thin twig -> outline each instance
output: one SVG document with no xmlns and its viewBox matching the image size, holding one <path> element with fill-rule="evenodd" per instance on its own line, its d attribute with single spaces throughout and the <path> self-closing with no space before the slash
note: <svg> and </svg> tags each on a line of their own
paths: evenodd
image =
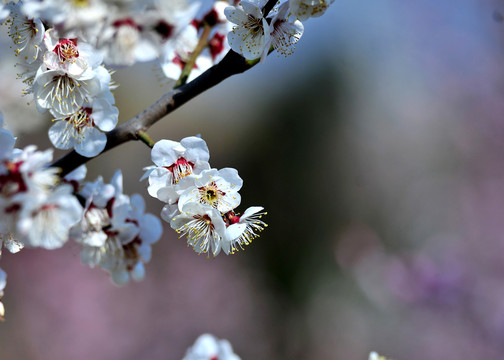
<svg viewBox="0 0 504 360">
<path fill-rule="evenodd" d="M 138 131 L 137 133 L 138 139 L 145 143 L 145 144 L 151 148 L 153 148 L 153 147 L 155 143 L 147 133 L 148 132 L 142 131 Z"/>
<path fill-rule="evenodd" d="M 174 88 L 178 88 L 186 83 L 188 78 L 196 63 L 197 58 L 208 44 L 208 38 L 212 29 L 212 28 L 209 24 L 205 23 L 203 29 L 203 31 L 196 46 L 194 50 L 190 55 L 189 59 L 185 65 L 180 76 L 175 85 Z"/>
</svg>

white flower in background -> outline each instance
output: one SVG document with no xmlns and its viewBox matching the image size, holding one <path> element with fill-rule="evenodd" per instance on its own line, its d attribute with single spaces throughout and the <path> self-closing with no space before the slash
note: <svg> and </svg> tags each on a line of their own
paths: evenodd
<svg viewBox="0 0 504 360">
<path fill-rule="evenodd" d="M 182 360 L 240 360 L 240 357 L 234 353 L 231 344 L 226 340 L 221 340 L 210 334 L 203 334 L 195 341 L 194 345 L 189 348 Z"/>
<path fill-rule="evenodd" d="M 384 356 L 380 356 L 379 354 L 375 352 L 371 352 L 369 355 L 369 360 L 387 360 Z"/>
<path fill-rule="evenodd" d="M 98 177 L 95 182 L 86 182 L 78 194 L 85 199 L 84 211 L 82 220 L 72 230 L 72 237 L 78 242 L 86 246 L 95 247 L 99 247 L 104 246 L 108 236 L 107 231 L 111 226 L 111 219 L 113 212 L 113 208 L 120 206 L 127 201 L 127 197 L 122 194 L 122 175 L 118 170 L 114 175 L 111 181 L 114 184 L 108 184 L 104 183 L 102 177 Z M 100 261 L 93 258 L 88 261 L 82 261 L 92 266 L 97 265 Z"/>
<path fill-rule="evenodd" d="M 10 19 L 5 22 L 8 23 L 8 33 L 15 45 L 15 54 L 25 62 L 30 64 L 37 60 L 41 51 L 44 46 L 43 42 L 45 30 L 41 20 L 37 18 L 27 18 L 21 11 L 22 2 L 17 3 L 11 3 L 7 6 L 10 11 Z"/>
<path fill-rule="evenodd" d="M 0 164 L 0 234 L 11 234 L 21 241 L 24 241 L 18 237 L 17 231 L 17 227 L 20 214 L 25 207 L 32 204 L 35 196 L 39 194 L 42 196 L 49 193 L 56 184 L 58 180 L 57 174 L 58 170 L 53 168 L 44 168 L 52 159 L 52 151 L 41 152 L 37 152 L 35 146 L 29 146 L 22 151 L 16 149 L 12 151 L 10 158 L 5 158 Z"/>
<path fill-rule="evenodd" d="M 164 51 L 160 61 L 161 68 L 165 76 L 170 79 L 177 80 L 180 76 L 192 52 L 196 46 L 198 41 L 198 31 L 194 24 L 190 24 L 184 28 L 174 42 L 168 46 L 164 46 Z M 195 64 L 187 80 L 189 82 L 198 76 L 212 65 L 211 61 L 207 57 L 199 56 L 196 60 Z"/>
<path fill-rule="evenodd" d="M 6 285 L 6 280 L 7 274 L 1 268 L 0 271 L 0 321 L 2 321 L 4 320 L 5 310 L 3 303 L 1 301 L 4 294 L 4 290 Z"/>
<path fill-rule="evenodd" d="M 141 179 L 142 180 L 148 177 L 149 181 L 148 191 L 151 196 L 157 198 L 157 194 L 158 190 L 164 187 L 176 185 L 182 178 L 192 174 L 198 174 L 202 171 L 210 168 L 208 163 L 209 157 L 209 153 L 208 148 L 204 140 L 194 136 L 183 138 L 180 142 L 168 140 L 160 140 L 154 146 L 151 152 L 151 158 L 155 165 L 144 168 L 146 172 Z"/>
<path fill-rule="evenodd" d="M 81 187 L 81 185 L 85 178 L 87 174 L 87 167 L 84 165 L 79 166 L 79 167 L 68 174 L 62 179 L 62 182 L 69 184 L 73 187 L 73 191 L 74 193 L 78 193 Z"/>
<path fill-rule="evenodd" d="M 243 181 L 239 176 L 237 170 L 232 168 L 226 168 L 219 170 L 214 169 L 202 171 L 200 175 L 197 175 L 190 179 L 186 178 L 182 180 L 180 186 L 185 189 L 181 194 L 178 203 L 180 211 L 184 205 L 191 202 L 201 203 L 217 209 L 222 213 L 225 213 L 232 210 L 240 204 L 241 198 L 238 192 L 243 185 Z M 185 183 L 195 184 L 186 188 Z"/>
<path fill-rule="evenodd" d="M 252 2 L 246 0 L 242 0 L 239 5 L 242 7 L 234 6 L 225 8 L 225 14 L 228 20 L 236 25 L 231 32 L 228 33 L 228 40 L 231 47 L 234 51 L 240 54 L 248 60 L 252 60 L 260 58 L 264 51 L 266 46 L 269 42 L 271 30 L 267 20 L 264 18 L 260 7 Z"/>
<path fill-rule="evenodd" d="M 145 274 L 144 264 L 151 259 L 151 244 L 158 241 L 162 232 L 162 228 L 160 220 L 152 214 L 145 213 L 145 204 L 143 198 L 137 193 L 130 198 L 122 193 L 122 173 L 118 170 L 113 177 L 110 184 L 104 184 L 101 178 L 94 182 L 86 184 L 80 194 L 86 198 L 86 207 L 82 221 L 72 230 L 72 235 L 83 247 L 81 254 L 82 262 L 92 267 L 97 266 L 109 272 L 114 283 L 118 285 L 124 285 L 131 279 L 138 281 L 142 280 Z"/>
<path fill-rule="evenodd" d="M 291 55 L 294 51 L 295 45 L 302 35 L 304 30 L 303 24 L 297 20 L 292 21 L 288 20 L 289 16 L 288 14 L 289 6 L 288 2 L 284 2 L 279 8 L 277 13 L 273 17 L 270 22 L 271 34 L 269 42 L 265 48 L 262 59 L 266 57 L 271 45 L 279 53 L 285 56 Z"/>
<path fill-rule="evenodd" d="M 226 34 L 233 29 L 229 28 L 230 24 L 228 21 L 225 28 L 219 31 L 216 31 L 210 38 L 208 42 L 208 48 L 201 54 L 204 55 L 208 52 L 208 56 L 212 59 L 212 63 L 216 64 L 226 55 L 230 48 L 227 38 Z"/>
<path fill-rule="evenodd" d="M 13 149 L 14 139 L 11 133 L 4 129 L 0 129 L 0 138 L 2 145 L 0 149 L 0 248 L 2 244 L 11 252 L 17 252 L 25 245 L 43 247 L 49 249 L 60 247 L 68 238 L 69 229 L 81 218 L 82 207 L 72 193 L 72 187 L 68 185 L 57 186 L 59 181 L 58 173 L 59 169 L 46 167 L 52 160 L 52 150 L 42 151 L 36 151 L 36 146 L 28 146 L 23 150 Z M 4 124 L 1 118 L 0 123 Z"/>
<path fill-rule="evenodd" d="M 318 17 L 324 14 L 327 9 L 335 0 L 289 0 L 289 5 L 290 13 L 296 17 L 301 21 L 305 21 L 311 17 Z"/>
<path fill-rule="evenodd" d="M 186 236 L 188 245 L 192 246 L 194 251 L 198 253 L 206 253 L 209 258 L 210 251 L 215 257 L 219 253 L 222 247 L 222 241 L 225 234 L 226 226 L 219 211 L 212 207 L 195 202 L 191 202 L 184 205 L 180 214 L 171 219 L 170 224 L 172 228 L 182 236 Z"/>
<path fill-rule="evenodd" d="M 149 28 L 153 30 L 156 35 L 158 44 L 167 47 L 179 47 L 182 40 L 179 40 L 181 33 L 194 19 L 200 7 L 204 6 L 204 2 L 196 2 L 184 0 L 153 0 L 154 11 L 149 14 L 150 19 L 146 24 Z"/>
<path fill-rule="evenodd" d="M 93 157 L 102 152 L 105 147 L 107 140 L 105 133 L 114 129 L 118 121 L 118 109 L 112 105 L 104 98 L 90 98 L 85 107 L 82 107 L 74 113 L 70 115 L 59 114 L 55 110 L 51 111 L 55 122 L 49 130 L 49 137 L 51 141 L 56 148 L 65 150 L 74 148 L 77 153 L 83 156 L 89 157 Z"/>
<path fill-rule="evenodd" d="M 227 20 L 226 16 L 224 13 L 225 8 L 229 6 L 229 2 L 225 1 L 216 1 L 213 5 L 211 9 L 204 13 L 200 20 L 199 17 L 192 22 L 192 27 L 200 33 L 202 33 L 205 24 L 211 25 L 212 29 L 208 38 L 208 44 L 198 57 L 199 63 L 195 64 L 198 66 L 197 72 L 201 73 L 206 70 L 211 66 L 217 64 L 226 54 L 231 48 L 227 40 L 227 35 L 233 28 L 233 24 Z M 189 81 L 192 80 L 190 76 Z M 199 59 L 205 59 L 203 61 Z"/>
<path fill-rule="evenodd" d="M 209 13 L 207 13 L 203 19 L 203 21 L 213 26 L 212 32 L 210 35 L 207 48 L 202 52 L 202 56 L 210 57 L 213 65 L 219 62 L 231 48 L 227 40 L 227 35 L 233 28 L 233 23 L 227 21 L 225 13 L 225 8 L 229 6 L 229 1 L 216 1 Z"/>
<path fill-rule="evenodd" d="M 110 22 L 106 25 L 98 36 L 97 46 L 104 55 L 105 62 L 112 65 L 121 66 L 132 65 L 138 61 L 143 62 L 155 59 L 159 54 L 159 49 L 152 32 L 146 32 L 136 18 L 129 17 L 118 18 Z"/>
<path fill-rule="evenodd" d="M 145 271 L 144 264 L 150 261 L 152 251 L 150 246 L 160 239 L 162 232 L 162 226 L 159 219 L 153 215 L 145 212 L 145 203 L 142 197 L 138 194 L 133 194 L 130 200 L 130 207 L 128 217 L 125 222 L 134 224 L 139 230 L 138 234 L 133 240 L 121 243 L 123 252 L 123 258 L 111 272 L 111 276 L 114 282 L 118 285 L 123 285 L 131 280 L 140 281 L 145 277 Z"/>
<path fill-rule="evenodd" d="M 187 63 L 190 53 L 183 56 L 175 53 L 173 57 L 168 59 L 161 63 L 161 68 L 165 76 L 170 79 L 174 80 L 178 80 L 181 75 L 183 70 Z M 205 71 L 213 65 L 210 58 L 200 55 L 196 60 L 195 64 L 188 77 L 187 82 L 191 81 L 200 75 Z"/>
<path fill-rule="evenodd" d="M 9 171 L 6 180 L 10 181 L 18 182 L 19 186 L 18 191 L 22 188 L 36 192 L 47 192 L 56 186 L 59 181 L 59 175 L 60 169 L 51 167 L 47 167 L 51 162 L 53 158 L 53 150 L 49 149 L 44 151 L 38 151 L 35 145 L 29 145 L 22 150 L 16 151 L 10 162 L 6 163 L 6 167 Z"/>
<path fill-rule="evenodd" d="M 36 146 L 28 146 L 23 150 L 14 150 L 10 159 L 5 159 L 0 164 L 0 210 L 3 204 L 9 206 L 16 201 L 16 198 L 29 192 L 38 193 L 48 193 L 57 183 L 59 169 L 46 167 L 52 160 L 52 150 L 40 151 L 36 151 Z"/>
<path fill-rule="evenodd" d="M 27 201 L 21 210 L 17 224 L 17 233 L 20 239 L 26 246 L 40 247 L 51 249 L 59 248 L 68 240 L 70 228 L 80 220 L 82 215 L 82 208 L 78 200 L 72 193 L 72 187 L 68 185 L 64 184 L 57 187 L 55 191 L 47 195 L 31 195 L 31 201 Z"/>
<path fill-rule="evenodd" d="M 258 233 L 264 230 L 268 225 L 261 220 L 260 220 L 262 216 L 267 214 L 266 212 L 262 212 L 263 207 L 250 207 L 240 216 L 236 216 L 233 212 L 227 213 L 226 216 L 231 225 L 228 226 L 226 230 L 226 235 L 222 246 L 224 252 L 233 254 L 239 246 L 242 250 L 244 245 L 249 245 L 252 241 L 254 239 L 260 236 Z"/>
<path fill-rule="evenodd" d="M 46 0 L 42 1 L 36 0 L 23 0 L 23 11 L 28 17 L 35 18 L 40 18 L 45 21 L 52 23 L 65 30 L 83 30 L 89 27 L 93 27 L 106 17 L 108 11 L 111 11 L 107 7 L 105 2 L 101 0 L 72 1 L 64 0 Z"/>
</svg>

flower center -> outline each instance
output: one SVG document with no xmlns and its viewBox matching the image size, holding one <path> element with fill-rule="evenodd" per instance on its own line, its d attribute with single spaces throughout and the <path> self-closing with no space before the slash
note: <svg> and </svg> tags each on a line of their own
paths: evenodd
<svg viewBox="0 0 504 360">
<path fill-rule="evenodd" d="M 87 0 L 72 0 L 72 3 L 74 7 L 85 7 L 89 6 L 89 1 Z"/>
<path fill-rule="evenodd" d="M 244 24 L 244 28 L 249 29 L 249 34 L 254 38 L 258 36 L 262 36 L 264 33 L 263 25 L 262 24 L 262 20 L 253 16 L 249 14 L 247 20 Z"/>
<path fill-rule="evenodd" d="M 168 167 L 166 167 L 173 175 L 172 183 L 173 185 L 177 183 L 183 178 L 191 174 L 192 174 L 194 164 L 190 162 L 189 162 L 184 158 L 179 158 L 176 162 Z"/>
<path fill-rule="evenodd" d="M 78 111 L 68 117 L 63 119 L 73 126 L 77 133 L 81 133 L 85 127 L 90 126 L 94 126 L 94 123 L 90 116 L 92 112 L 92 108 L 85 108 L 81 107 Z"/>
<path fill-rule="evenodd" d="M 61 39 L 58 43 L 53 50 L 58 56 L 60 61 L 63 62 L 67 61 L 74 62 L 79 55 L 77 48 L 77 39 Z"/>
<path fill-rule="evenodd" d="M 225 192 L 219 190 L 215 182 L 213 182 L 209 184 L 199 188 L 200 197 L 200 201 L 201 203 L 205 203 L 215 208 L 217 208 L 220 198 L 225 195 Z"/>
</svg>

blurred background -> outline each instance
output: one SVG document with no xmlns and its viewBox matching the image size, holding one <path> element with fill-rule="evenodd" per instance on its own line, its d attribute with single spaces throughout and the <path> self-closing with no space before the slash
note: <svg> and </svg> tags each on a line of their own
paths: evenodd
<svg viewBox="0 0 504 360">
<path fill-rule="evenodd" d="M 207 332 L 229 340 L 242 359 L 295 359 L 362 360 L 373 350 L 397 360 L 503 359 L 504 339 L 504 3 L 494 0 L 427 0 L 414 2 L 395 0 L 337 0 L 323 17 L 308 20 L 294 55 L 285 59 L 273 53 L 265 63 L 230 79 L 182 107 L 149 130 L 154 140 L 182 138 L 200 133 L 209 146 L 213 168 L 236 167 L 244 181 L 240 211 L 257 204 L 266 207 L 268 228 L 252 245 L 232 256 L 220 255 L 212 261 L 197 255 L 166 225 L 162 239 L 154 246 L 145 281 L 120 288 L 113 285 L 105 272 L 81 265 L 78 245 L 69 244 L 57 251 L 27 249 L 15 255 L 4 252 L 0 265 L 9 275 L 4 299 L 7 321 L 0 325 L 0 360 L 119 359 L 180 359 L 199 334 Z M 42 149 L 50 148 L 47 132 L 51 120 L 37 114 L 19 95 L 23 86 L 15 80 L 12 51 L 1 51 L 0 106 L 8 126 L 18 138 L 18 148 L 34 143 Z M 158 215 L 163 204 L 147 197 L 146 184 L 139 182 L 143 167 L 151 165 L 149 149 L 141 143 L 128 143 L 88 162 L 88 181 L 101 174 L 108 181 L 118 167 L 125 173 L 125 193 L 142 193 L 148 202 L 148 211 Z M 159 98 L 166 89 L 150 63 L 118 71 L 114 77 L 120 86 L 115 93 L 122 123 Z M 2 49 L 8 49 L 4 28 Z"/>
</svg>

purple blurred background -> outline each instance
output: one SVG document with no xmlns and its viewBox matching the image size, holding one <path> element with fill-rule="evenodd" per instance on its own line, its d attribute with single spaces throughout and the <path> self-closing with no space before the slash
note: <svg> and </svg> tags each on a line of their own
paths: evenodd
<svg viewBox="0 0 504 360">
<path fill-rule="evenodd" d="M 244 180 L 241 210 L 256 204 L 267 208 L 269 228 L 243 252 L 210 260 L 195 254 L 166 224 L 163 238 L 154 246 L 145 281 L 119 288 L 111 284 L 104 272 L 81 265 L 78 245 L 70 244 L 57 251 L 27 249 L 16 255 L 4 254 L 0 265 L 8 274 L 5 302 L 7 322 L 0 324 L 0 359 L 52 360 L 67 359 L 180 359 L 199 334 L 208 332 L 229 340 L 242 359 L 366 359 L 371 349 L 398 360 L 444 359 L 501 359 L 504 347 L 504 4 L 498 1 L 452 0 L 399 1 L 337 0 L 323 17 L 309 20 L 294 55 L 285 59 L 274 54 L 249 72 L 234 77 L 184 106 L 148 131 L 155 140 L 201 134 L 209 145 L 212 167 L 236 167 Z M 31 142 L 48 149 L 48 118 L 36 115 L 18 96 L 10 51 L 2 52 L 0 107 L 21 148 Z M 118 71 L 115 78 L 121 85 L 115 94 L 123 122 L 166 92 L 149 64 Z M 89 162 L 89 181 L 101 173 L 107 181 L 118 167 L 125 173 L 125 192 L 147 194 L 144 183 L 138 183 L 143 167 L 151 164 L 149 149 L 140 143 L 129 143 Z M 158 215 L 163 204 L 148 198 L 148 210 Z"/>
</svg>

